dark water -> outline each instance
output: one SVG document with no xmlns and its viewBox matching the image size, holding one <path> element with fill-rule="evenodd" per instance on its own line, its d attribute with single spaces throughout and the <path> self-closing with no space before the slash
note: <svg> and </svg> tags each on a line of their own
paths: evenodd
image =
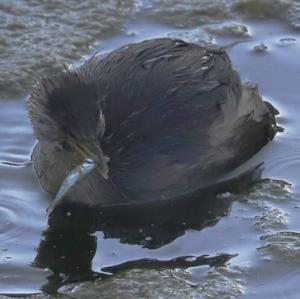
<svg viewBox="0 0 300 299">
<path fill-rule="evenodd" d="M 179 29 L 172 25 L 163 25 L 143 15 L 125 25 L 124 32 L 114 37 L 103 39 L 88 55 L 96 51 L 105 52 L 127 43 L 160 36 L 178 36 L 194 42 L 212 41 L 224 45 L 234 41 L 246 40 L 229 51 L 234 65 L 245 81 L 257 82 L 262 95 L 281 111 L 277 122 L 286 129 L 253 158 L 256 162 L 265 161 L 263 177 L 268 179 L 244 191 L 241 195 L 224 194 L 204 204 L 199 211 L 195 208 L 178 222 L 160 227 L 140 228 L 132 230 L 101 230 L 92 235 L 76 232 L 62 233 L 48 232 L 46 212 L 50 199 L 41 189 L 36 180 L 31 166 L 13 166 L 0 164 L 0 294 L 40 294 L 41 298 L 48 296 L 40 290 L 51 292 L 61 285 L 68 285 L 60 289 L 61 297 L 70 295 L 76 298 L 137 298 L 239 298 L 298 298 L 300 270 L 300 212 L 299 191 L 300 141 L 298 116 L 300 112 L 298 103 L 300 91 L 300 34 L 284 22 L 267 20 L 243 21 L 251 36 L 224 31 L 209 34 L 196 27 Z M 0 100 L 0 160 L 21 163 L 29 160 L 31 151 L 35 141 L 25 110 L 25 98 Z M 252 49 L 262 43 L 268 48 L 264 51 L 256 51 Z M 151 7 L 155 2 L 150 1 L 141 4 Z M 79 283 L 84 279 L 92 282 Z"/>
</svg>

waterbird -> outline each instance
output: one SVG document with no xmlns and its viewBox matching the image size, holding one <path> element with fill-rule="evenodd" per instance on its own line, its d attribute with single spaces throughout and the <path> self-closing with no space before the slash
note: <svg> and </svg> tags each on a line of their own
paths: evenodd
<svg viewBox="0 0 300 299">
<path fill-rule="evenodd" d="M 263 101 L 255 84 L 241 82 L 239 73 L 235 70 L 225 49 L 213 46 L 203 46 L 172 38 L 157 38 L 123 46 L 104 56 L 94 55 L 77 69 L 69 70 L 38 81 L 35 85 L 27 104 L 30 119 L 38 141 L 32 152 L 32 160 L 37 177 L 42 187 L 55 197 L 48 210 L 48 214 L 63 203 L 73 203 L 92 208 L 98 206 L 107 209 L 143 205 L 182 199 L 203 190 L 214 190 L 221 180 L 226 183 L 226 175 L 248 160 L 273 138 L 278 130 L 275 117 L 278 112 L 270 103 Z"/>
</svg>

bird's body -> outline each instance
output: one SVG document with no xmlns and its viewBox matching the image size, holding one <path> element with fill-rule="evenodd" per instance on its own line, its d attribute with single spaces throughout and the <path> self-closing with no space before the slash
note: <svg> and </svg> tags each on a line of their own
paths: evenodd
<svg viewBox="0 0 300 299">
<path fill-rule="evenodd" d="M 182 197 L 213 184 L 220 177 L 231 171 L 251 157 L 273 138 L 276 131 L 276 125 L 273 112 L 269 105 L 263 102 L 255 87 L 248 85 L 242 85 L 238 73 L 233 70 L 228 55 L 222 49 L 206 48 L 174 39 L 154 39 L 117 49 L 104 58 L 93 57 L 77 70 L 54 78 L 42 81 L 35 89 L 28 104 L 29 113 L 38 141 L 33 153 L 34 166 L 38 177 L 45 190 L 55 194 L 70 171 L 83 161 L 82 157 L 74 153 L 74 141 L 85 145 L 83 151 L 98 157 L 100 164 L 76 184 L 68 194 L 69 200 L 83 202 L 90 206 L 97 205 L 107 207 L 164 201 Z"/>
</svg>

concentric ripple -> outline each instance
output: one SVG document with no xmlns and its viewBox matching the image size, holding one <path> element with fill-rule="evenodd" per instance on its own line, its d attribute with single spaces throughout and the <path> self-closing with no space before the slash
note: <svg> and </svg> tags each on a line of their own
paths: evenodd
<svg viewBox="0 0 300 299">
<path fill-rule="evenodd" d="M 291 182 L 294 182 L 298 175 L 299 170 L 300 166 L 300 152 L 298 153 L 294 153 L 290 154 L 286 151 L 285 155 L 281 156 L 275 158 L 272 162 L 268 163 L 268 172 L 273 174 L 273 177 L 277 177 L 286 179 Z"/>
<path fill-rule="evenodd" d="M 277 286 L 274 289 L 274 294 L 272 294 L 273 299 L 274 298 L 283 299 L 298 299 L 299 294 L 298 291 L 298 286 L 300 277 L 300 273 L 299 268 L 298 270 L 290 271 L 286 271 L 283 276 L 280 277 L 280 281 L 278 284 L 274 284 Z"/>
<path fill-rule="evenodd" d="M 12 209 L 11 211 L 9 206 L 0 206 L 0 237 L 1 241 L 4 235 L 5 236 L 8 231 L 11 231 L 15 229 L 15 225 L 14 224 L 16 221 L 17 216 Z"/>
<path fill-rule="evenodd" d="M 23 200 L 18 199 L 11 196 L 5 196 L 4 199 L 1 195 L 0 208 L 0 240 L 1 242 L 9 240 L 11 241 L 15 239 L 24 233 L 27 229 L 26 225 L 20 225 L 20 223 L 24 223 L 28 224 L 28 219 L 32 218 L 30 214 L 31 213 L 31 209 L 27 202 Z"/>
<path fill-rule="evenodd" d="M 7 174 L 14 179 L 10 184 L 4 180 L 1 181 L 0 192 L 0 271 L 2 274 L 0 278 L 0 294 L 10 294 L 29 293 L 36 292 L 41 284 L 44 282 L 46 273 L 37 269 L 32 268 L 31 265 L 36 253 L 35 249 L 40 241 L 40 236 L 41 232 L 45 226 L 45 205 L 48 203 L 40 197 L 41 193 L 30 189 L 31 185 L 26 183 L 25 171 L 30 175 L 30 169 L 23 170 L 19 167 L 12 170 L 5 167 L 0 169 L 2 173 L 4 168 Z M 21 175 L 25 181 L 23 184 L 19 181 Z"/>
</svg>

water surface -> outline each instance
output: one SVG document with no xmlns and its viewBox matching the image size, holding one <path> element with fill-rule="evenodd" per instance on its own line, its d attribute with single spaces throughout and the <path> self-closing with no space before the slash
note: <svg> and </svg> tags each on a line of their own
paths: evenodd
<svg viewBox="0 0 300 299">
<path fill-rule="evenodd" d="M 238 195 L 224 194 L 204 207 L 206 212 L 191 215 L 190 223 L 174 227 L 164 227 L 155 235 L 152 230 L 138 229 L 133 232 L 99 230 L 94 235 L 80 234 L 54 234 L 48 231 L 46 212 L 50 199 L 41 189 L 30 166 L 0 164 L 0 294 L 38 294 L 42 298 L 48 297 L 45 293 L 62 284 L 59 297 L 70 296 L 77 298 L 167 298 L 298 298 L 300 269 L 300 234 L 299 169 L 300 163 L 299 108 L 298 101 L 300 90 L 300 35 L 296 30 L 296 11 L 287 13 L 298 2 L 277 1 L 274 9 L 279 6 L 282 13 L 274 11 L 275 20 L 253 20 L 253 11 L 244 4 L 220 14 L 204 1 L 203 8 L 196 13 L 190 1 L 174 2 L 172 13 L 165 13 L 170 7 L 170 1 L 141 1 L 135 5 L 136 16 L 129 21 L 129 12 L 121 17 L 112 13 L 117 20 L 118 28 L 105 36 L 95 34 L 92 42 L 99 42 L 90 49 L 74 45 L 88 57 L 97 51 L 103 53 L 130 42 L 161 36 L 177 36 L 193 42 L 212 42 L 224 45 L 235 41 L 246 40 L 229 51 L 234 65 L 244 80 L 258 83 L 261 94 L 281 111 L 278 121 L 285 129 L 255 157 L 255 161 L 265 161 L 263 177 L 267 179 Z M 30 160 L 30 153 L 35 141 L 25 110 L 25 97 L 19 97 L 20 90 L 10 83 L 2 89 L 0 139 L 0 160 L 21 163 Z M 147 267 L 142 262 L 140 267 L 133 263 L 126 265 L 109 278 L 110 267 L 138 260 L 150 259 L 165 261 L 180 257 L 203 255 L 210 257 L 226 257 L 211 264 L 207 261 L 195 267 L 184 267 L 182 263 L 177 267 Z M 26 68 L 35 72 L 37 58 L 32 51 L 29 56 L 16 51 L 9 59 L 15 57 L 18 68 L 22 63 L 22 55 L 26 56 Z M 67 60 L 58 55 L 58 62 L 80 63 L 79 55 Z M 40 11 L 36 2 L 32 1 L 32 13 Z M 18 82 L 11 71 L 5 67 L 10 76 L 10 82 Z M 10 40 L 10 46 L 20 50 L 17 38 L 15 44 Z M 69 38 L 60 36 L 58 40 L 68 44 Z M 66 272 L 72 275 L 73 283 L 68 283 Z M 185 14 L 179 18 L 174 17 L 181 9 Z M 266 45 L 259 51 L 253 49 L 262 44 Z M 217 1 L 221 5 L 235 2 Z M 91 41 L 83 41 L 83 45 L 92 45 Z M 21 91 L 25 94 L 31 92 L 28 88 Z M 207 16 L 205 20 L 198 20 L 201 15 Z M 124 30 L 115 35 L 121 26 Z M 16 5 L 17 10 L 24 7 Z"/>
</svg>

